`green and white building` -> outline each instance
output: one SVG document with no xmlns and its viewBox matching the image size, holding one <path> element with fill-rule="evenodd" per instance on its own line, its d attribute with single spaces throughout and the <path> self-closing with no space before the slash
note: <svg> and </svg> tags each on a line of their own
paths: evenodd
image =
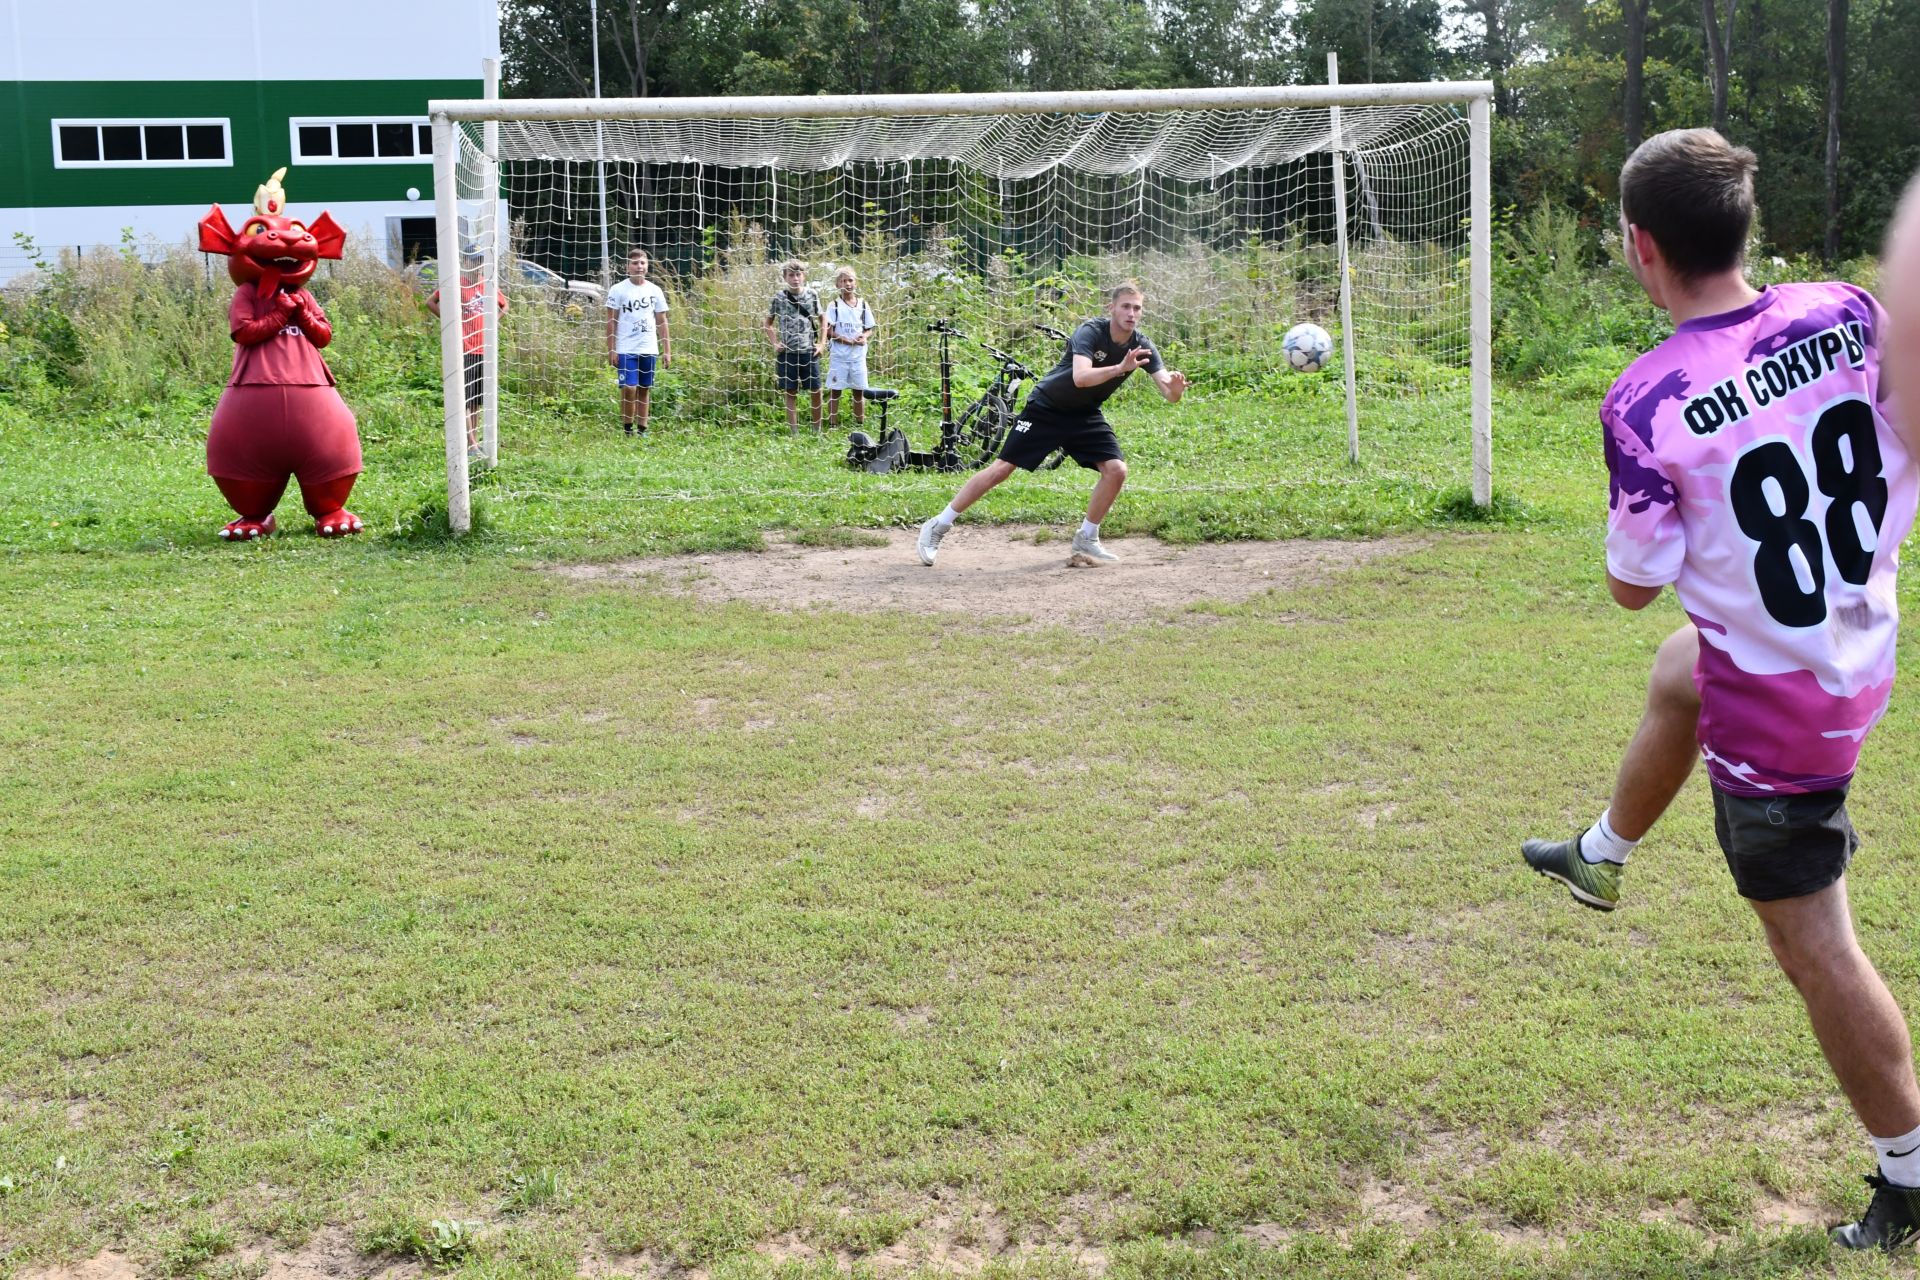
<svg viewBox="0 0 1920 1280">
<path fill-rule="evenodd" d="M 309 219 L 324 209 L 348 232 L 350 246 L 372 247 L 394 264 L 434 253 L 431 145 L 426 108 L 430 99 L 482 97 L 482 61 L 499 53 L 498 0 L 326 0 L 305 5 L 259 0 L 0 0 L 0 73 L 10 77 L 0 96 L 0 281 L 29 267 L 19 236 L 28 237 L 45 255 L 120 246 L 128 229 L 142 246 L 187 244 L 210 203 L 221 202 L 236 227 L 250 209 L 255 186 L 283 165 L 291 215 Z"/>
</svg>

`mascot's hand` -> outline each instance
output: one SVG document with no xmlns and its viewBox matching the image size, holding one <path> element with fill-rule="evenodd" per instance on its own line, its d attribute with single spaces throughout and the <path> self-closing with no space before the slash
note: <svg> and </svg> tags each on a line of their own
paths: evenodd
<svg viewBox="0 0 1920 1280">
<path fill-rule="evenodd" d="M 301 323 L 308 340 L 317 348 L 324 348 L 330 343 L 332 332 L 330 323 L 321 307 L 311 294 L 301 292 L 300 299 Z"/>
</svg>

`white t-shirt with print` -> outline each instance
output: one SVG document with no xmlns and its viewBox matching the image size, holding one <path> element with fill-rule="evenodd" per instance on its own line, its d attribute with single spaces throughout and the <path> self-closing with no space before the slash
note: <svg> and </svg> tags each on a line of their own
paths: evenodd
<svg viewBox="0 0 1920 1280">
<path fill-rule="evenodd" d="M 665 314 L 670 310 L 664 292 L 651 280 L 636 285 L 630 280 L 621 280 L 608 290 L 606 301 L 607 308 L 618 315 L 614 349 L 619 354 L 658 355 L 659 349 L 656 316 Z"/>
<path fill-rule="evenodd" d="M 828 333 L 834 340 L 836 347 L 857 347 L 855 341 L 861 334 L 876 327 L 876 321 L 872 310 L 863 299 L 851 305 L 836 296 L 826 305 L 825 318 Z"/>
</svg>

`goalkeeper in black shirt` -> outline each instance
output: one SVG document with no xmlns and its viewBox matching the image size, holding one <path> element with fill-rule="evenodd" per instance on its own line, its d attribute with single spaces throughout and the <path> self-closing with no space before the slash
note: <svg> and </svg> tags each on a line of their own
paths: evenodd
<svg viewBox="0 0 1920 1280">
<path fill-rule="evenodd" d="M 1166 369 L 1156 349 L 1136 328 L 1145 302 L 1139 286 L 1127 282 L 1110 290 L 1105 318 L 1090 319 L 1077 328 L 1058 364 L 1038 381 L 1013 424 L 997 458 L 963 485 L 946 509 L 920 526 L 916 547 L 921 562 L 933 566 L 941 541 L 959 515 L 1018 468 L 1032 471 L 1056 450 L 1063 450 L 1079 465 L 1098 471 L 1086 517 L 1072 541 L 1072 555 L 1094 564 L 1109 564 L 1119 559 L 1101 545 L 1098 528 L 1125 483 L 1127 468 L 1117 437 L 1100 408 L 1134 369 L 1145 368 L 1168 403 L 1178 402 L 1189 384 L 1181 372 Z"/>
</svg>

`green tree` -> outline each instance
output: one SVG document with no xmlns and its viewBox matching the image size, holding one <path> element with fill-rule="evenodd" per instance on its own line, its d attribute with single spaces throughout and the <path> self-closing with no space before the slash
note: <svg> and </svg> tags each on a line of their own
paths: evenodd
<svg viewBox="0 0 1920 1280">
<path fill-rule="evenodd" d="M 1298 5 L 1291 22 L 1292 41 L 1307 80 L 1323 79 L 1325 53 L 1338 53 L 1342 83 L 1418 81 L 1445 78 L 1455 70 L 1456 56 L 1441 39 L 1446 12 L 1439 0 L 1306 0 Z"/>
<path fill-rule="evenodd" d="M 1142 0 L 993 0 L 982 8 L 987 29 L 999 32 L 1003 41 L 1003 82 L 1013 88 L 1043 90 L 1164 87 L 1168 81 L 1153 13 Z"/>
</svg>

